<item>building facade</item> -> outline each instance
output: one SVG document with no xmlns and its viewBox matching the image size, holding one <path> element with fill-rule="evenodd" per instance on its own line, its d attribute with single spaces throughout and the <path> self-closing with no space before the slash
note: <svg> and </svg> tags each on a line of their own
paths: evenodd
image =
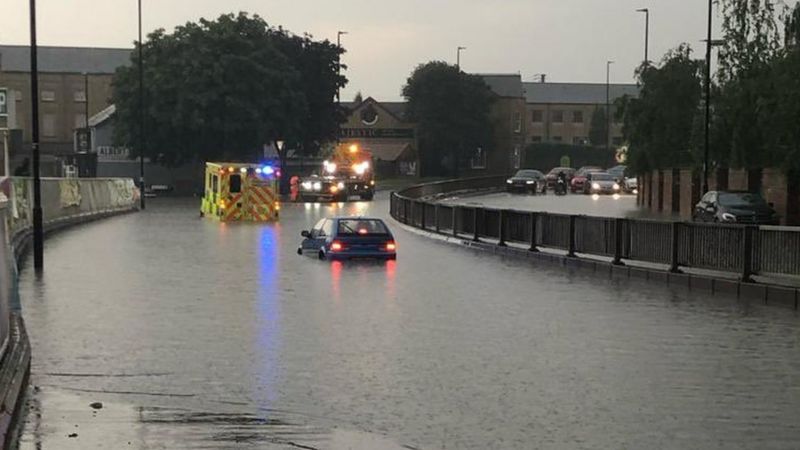
<svg viewBox="0 0 800 450">
<path fill-rule="evenodd" d="M 408 120 L 406 116 L 406 102 L 379 102 L 370 97 L 358 103 L 342 104 L 349 112 L 347 119 L 341 126 L 340 141 L 344 143 L 356 143 L 372 152 L 378 175 L 385 177 L 398 176 L 414 176 L 418 174 L 417 142 L 416 137 L 416 125 Z"/>
<path fill-rule="evenodd" d="M 111 99 L 113 76 L 117 68 L 130 63 L 131 49 L 56 47 L 38 47 L 40 128 L 40 149 L 44 158 L 69 154 L 75 151 L 75 129 L 86 127 L 87 119 L 108 107 Z M 13 93 L 17 116 L 16 125 L 22 132 L 22 146 L 25 150 L 30 148 L 31 136 L 30 50 L 28 46 L 2 45 L 0 49 L 0 86 L 4 86 Z M 12 164 L 20 164 L 24 159 L 24 155 L 11 154 Z"/>
<path fill-rule="evenodd" d="M 477 149 L 467 168 L 475 175 L 480 175 L 490 173 L 508 173 L 522 167 L 526 133 L 525 114 L 525 98 L 521 74 L 478 74 L 496 97 L 490 112 L 490 118 L 493 130 L 493 138 L 489 149 Z"/>
<path fill-rule="evenodd" d="M 607 85 L 600 83 L 539 83 L 525 82 L 524 87 L 526 102 L 526 140 L 527 144 L 544 143 L 561 143 L 566 144 L 604 146 L 605 142 L 591 142 L 589 137 L 594 114 L 599 110 L 605 111 L 607 100 Z M 608 86 L 608 100 L 610 104 L 610 144 L 617 147 L 623 145 L 622 124 L 615 120 L 614 101 L 623 96 L 639 97 L 639 88 L 634 84 L 613 84 Z"/>
</svg>

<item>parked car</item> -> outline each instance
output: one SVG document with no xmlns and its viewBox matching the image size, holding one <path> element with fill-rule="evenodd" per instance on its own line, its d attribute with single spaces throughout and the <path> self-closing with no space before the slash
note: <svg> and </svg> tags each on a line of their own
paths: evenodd
<svg viewBox="0 0 800 450">
<path fill-rule="evenodd" d="M 585 183 L 584 184 L 584 194 L 613 194 L 621 192 L 621 185 L 616 181 L 612 175 L 605 172 L 589 172 Z"/>
<path fill-rule="evenodd" d="M 570 183 L 571 192 L 575 193 L 584 191 L 584 187 L 586 180 L 588 174 L 592 172 L 602 172 L 601 168 L 594 166 L 584 166 L 579 169 L 575 174 Z"/>
<path fill-rule="evenodd" d="M 303 230 L 300 235 L 304 238 L 297 252 L 301 255 L 305 254 L 317 257 L 322 260 L 337 260 L 359 258 L 387 259 L 392 260 L 396 259 L 396 244 L 392 234 L 382 219 L 361 217 L 338 217 L 322 219 L 310 230 Z"/>
<path fill-rule="evenodd" d="M 622 187 L 625 192 L 634 194 L 638 194 L 638 179 L 635 177 L 625 177 L 623 181 Z"/>
<path fill-rule="evenodd" d="M 713 222 L 744 224 L 779 225 L 780 219 L 771 204 L 767 203 L 760 194 L 741 191 L 710 191 L 704 195 L 694 209 L 693 220 L 701 222 Z"/>
<path fill-rule="evenodd" d="M 547 185 L 545 177 L 540 171 L 531 169 L 524 169 L 518 171 L 515 175 L 506 181 L 506 187 L 508 192 L 521 192 L 534 194 L 538 192 L 545 193 L 546 191 Z"/>
<path fill-rule="evenodd" d="M 576 172 L 575 168 L 565 167 L 556 167 L 551 170 L 546 176 L 547 188 L 553 190 L 555 186 L 558 176 L 558 174 L 562 172 L 565 173 L 567 179 L 567 183 L 570 183 Z"/>
<path fill-rule="evenodd" d="M 626 165 L 618 165 L 607 169 L 606 172 L 610 174 L 621 184 L 625 181 L 625 174 L 627 167 Z"/>
</svg>

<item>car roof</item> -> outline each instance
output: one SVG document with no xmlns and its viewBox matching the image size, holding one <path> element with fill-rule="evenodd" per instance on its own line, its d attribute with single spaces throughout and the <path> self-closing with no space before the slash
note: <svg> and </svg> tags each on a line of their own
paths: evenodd
<svg viewBox="0 0 800 450">
<path fill-rule="evenodd" d="M 330 219 L 335 220 L 373 220 L 383 222 L 383 220 L 379 218 L 375 217 L 355 216 L 337 216 Z"/>
</svg>

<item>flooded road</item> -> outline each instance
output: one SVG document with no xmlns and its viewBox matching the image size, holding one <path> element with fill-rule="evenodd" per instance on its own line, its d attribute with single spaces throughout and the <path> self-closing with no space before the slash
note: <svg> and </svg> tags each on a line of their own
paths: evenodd
<svg viewBox="0 0 800 450">
<path fill-rule="evenodd" d="M 482 254 L 419 236 L 389 220 L 398 241 L 398 262 L 327 263 L 296 255 L 300 231 L 325 216 L 339 214 L 388 215 L 386 195 L 373 202 L 339 205 L 285 204 L 280 224 L 222 224 L 198 218 L 197 201 L 154 199 L 145 212 L 109 219 L 57 234 L 46 241 L 46 273 L 38 280 L 27 267 L 21 277 L 22 305 L 33 347 L 32 387 L 20 449 L 273 449 L 546 449 L 647 448 L 792 449 L 800 443 L 800 320 L 795 312 L 691 293 L 655 284 L 610 281 L 593 275 Z"/>
</svg>

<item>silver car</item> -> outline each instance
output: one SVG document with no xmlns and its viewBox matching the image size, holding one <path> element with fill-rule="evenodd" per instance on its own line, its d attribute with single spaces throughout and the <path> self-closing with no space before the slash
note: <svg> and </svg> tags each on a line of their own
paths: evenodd
<svg viewBox="0 0 800 450">
<path fill-rule="evenodd" d="M 604 172 L 593 172 L 588 174 L 587 175 L 587 179 L 584 185 L 584 194 L 613 194 L 621 192 L 621 187 L 611 174 Z"/>
</svg>

